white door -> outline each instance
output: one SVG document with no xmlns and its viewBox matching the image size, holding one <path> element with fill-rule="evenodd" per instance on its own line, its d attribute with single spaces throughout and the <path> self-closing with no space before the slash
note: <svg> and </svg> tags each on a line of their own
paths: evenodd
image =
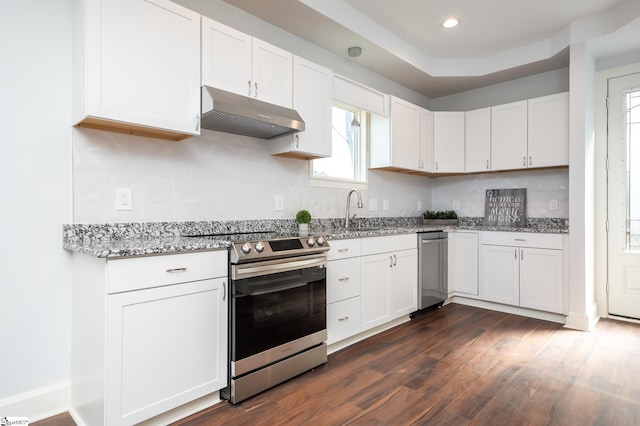
<svg viewBox="0 0 640 426">
<path fill-rule="evenodd" d="M 609 79 L 608 84 L 609 107 L 608 112 L 608 152 L 609 160 L 608 183 L 608 218 L 609 222 L 608 245 L 608 310 L 610 314 L 640 319 L 640 73 Z"/>
</svg>

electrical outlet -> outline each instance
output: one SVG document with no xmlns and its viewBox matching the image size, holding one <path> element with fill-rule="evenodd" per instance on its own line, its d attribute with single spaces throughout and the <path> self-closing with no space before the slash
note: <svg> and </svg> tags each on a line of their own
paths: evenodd
<svg viewBox="0 0 640 426">
<path fill-rule="evenodd" d="M 377 211 L 378 209 L 378 202 L 377 198 L 373 198 L 369 199 L 369 210 L 372 211 Z"/>
<path fill-rule="evenodd" d="M 452 209 L 454 210 L 458 210 L 460 209 L 460 205 L 459 201 L 455 200 L 456 201 L 453 201 L 452 205 Z"/>
<path fill-rule="evenodd" d="M 417 211 L 421 211 L 423 210 L 423 206 L 422 201 L 418 201 L 417 204 Z"/>
<path fill-rule="evenodd" d="M 389 209 L 389 200 L 385 200 L 387 199 L 383 200 L 383 211 L 388 211 Z"/>
<path fill-rule="evenodd" d="M 552 199 L 551 201 L 550 199 L 549 209 L 553 211 L 559 210 L 558 209 L 558 200 Z"/>
<path fill-rule="evenodd" d="M 127 211 L 132 210 L 132 188 L 116 188 L 115 199 L 116 197 L 116 204 L 115 209 L 118 211 Z"/>
<path fill-rule="evenodd" d="M 276 195 L 275 198 L 275 210 L 278 211 L 283 211 L 284 209 L 284 200 L 283 195 Z"/>
</svg>

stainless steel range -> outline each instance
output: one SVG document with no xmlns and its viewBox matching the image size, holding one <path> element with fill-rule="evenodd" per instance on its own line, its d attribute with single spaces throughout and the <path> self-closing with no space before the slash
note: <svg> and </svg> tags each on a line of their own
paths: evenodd
<svg viewBox="0 0 640 426">
<path fill-rule="evenodd" d="M 231 279 L 229 353 L 230 365 L 228 386 L 220 392 L 222 397 L 234 404 L 327 362 L 326 331 L 326 253 L 330 248 L 324 236 L 300 236 L 296 234 L 281 234 L 269 232 L 257 234 L 240 234 L 224 237 L 233 242 L 230 252 L 230 275 Z"/>
</svg>

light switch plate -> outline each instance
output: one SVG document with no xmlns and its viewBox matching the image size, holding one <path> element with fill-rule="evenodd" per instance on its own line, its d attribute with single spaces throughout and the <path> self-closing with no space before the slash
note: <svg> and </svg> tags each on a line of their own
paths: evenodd
<svg viewBox="0 0 640 426">
<path fill-rule="evenodd" d="M 275 198 L 275 210 L 278 211 L 283 211 L 284 209 L 284 200 L 283 195 L 276 195 Z"/>
<path fill-rule="evenodd" d="M 389 209 L 389 200 L 385 200 L 387 199 L 383 200 L 383 211 L 388 211 Z"/>
<path fill-rule="evenodd" d="M 372 211 L 377 211 L 378 209 L 378 202 L 377 198 L 373 198 L 369 199 L 369 210 Z"/>
</svg>

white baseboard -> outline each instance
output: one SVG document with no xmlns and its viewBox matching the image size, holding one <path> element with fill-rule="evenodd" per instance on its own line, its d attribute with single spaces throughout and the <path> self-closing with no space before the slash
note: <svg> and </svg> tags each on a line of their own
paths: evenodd
<svg viewBox="0 0 640 426">
<path fill-rule="evenodd" d="M 451 298 L 451 302 L 475 307 L 528 317 L 563 324 L 567 321 L 564 315 L 540 311 L 508 305 L 507 305 L 475 299 L 456 296 Z"/>
<path fill-rule="evenodd" d="M 68 411 L 70 404 L 70 382 L 62 382 L 62 383 L 37 389 L 1 400 L 0 401 L 0 415 L 10 417 L 27 417 L 30 423 Z"/>
<path fill-rule="evenodd" d="M 589 312 L 585 313 L 569 312 L 565 326 L 565 327 L 577 330 L 584 331 L 592 331 L 595 326 L 599 320 L 597 304 L 593 304 Z"/>
</svg>

